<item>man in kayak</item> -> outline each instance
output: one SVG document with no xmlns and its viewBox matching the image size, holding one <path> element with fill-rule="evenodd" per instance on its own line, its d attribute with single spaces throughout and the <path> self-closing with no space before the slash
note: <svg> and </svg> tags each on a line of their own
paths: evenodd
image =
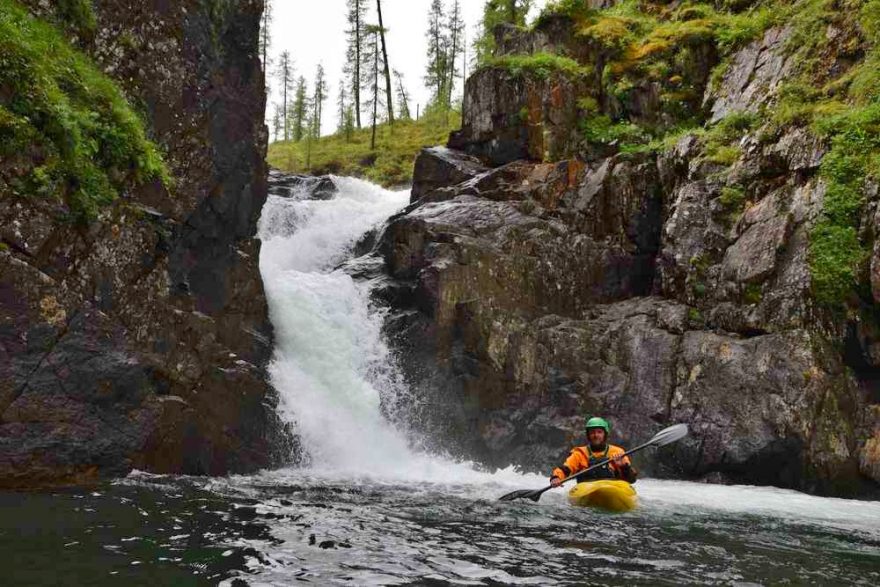
<svg viewBox="0 0 880 587">
<path fill-rule="evenodd" d="M 594 417 L 586 421 L 586 433 L 589 445 L 573 448 L 570 455 L 561 467 L 554 469 L 550 482 L 552 486 L 556 487 L 560 485 L 563 479 L 600 462 L 607 461 L 606 465 L 593 470 L 576 478 L 577 482 L 591 481 L 601 479 L 619 479 L 632 483 L 636 482 L 637 472 L 632 465 L 623 448 L 608 443 L 608 438 L 610 434 L 610 426 L 604 418 Z"/>
</svg>

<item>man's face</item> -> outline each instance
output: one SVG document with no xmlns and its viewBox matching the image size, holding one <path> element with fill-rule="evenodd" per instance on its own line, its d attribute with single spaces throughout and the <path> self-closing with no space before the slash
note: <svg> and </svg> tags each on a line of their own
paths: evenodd
<svg viewBox="0 0 880 587">
<path fill-rule="evenodd" d="M 602 446 L 605 442 L 605 438 L 606 434 L 604 429 L 598 428 L 592 428 L 587 431 L 587 436 L 589 441 L 591 445 L 596 446 Z"/>
</svg>

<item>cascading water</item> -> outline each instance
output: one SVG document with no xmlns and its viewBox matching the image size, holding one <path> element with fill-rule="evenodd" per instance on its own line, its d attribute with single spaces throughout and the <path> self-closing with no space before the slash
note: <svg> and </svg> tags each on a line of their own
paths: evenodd
<svg viewBox="0 0 880 587">
<path fill-rule="evenodd" d="M 260 233 L 263 243 L 261 266 L 277 339 L 276 355 L 270 369 L 272 381 L 280 395 L 282 416 L 293 424 L 308 460 L 319 469 L 335 468 L 351 472 L 387 472 L 412 457 L 404 438 L 383 420 L 380 410 L 381 392 L 393 392 L 395 378 L 381 334 L 381 314 L 371 311 L 367 286 L 355 282 L 347 273 L 336 268 L 359 237 L 406 204 L 407 193 L 390 193 L 355 179 L 337 179 L 339 194 L 331 200 L 309 200 L 302 192 L 289 199 L 270 197 L 262 215 Z"/>
<path fill-rule="evenodd" d="M 17 562 L 4 570 L 5 583 L 19 585 L 154 583 L 158 584 L 289 585 L 298 580 L 322 584 L 388 585 L 717 584 L 880 584 L 880 503 L 821 498 L 773 488 L 737 487 L 644 479 L 636 484 L 641 506 L 627 514 L 609 515 L 566 505 L 564 490 L 549 491 L 539 502 L 501 502 L 496 498 L 514 489 L 543 487 L 546 477 L 503 471 L 492 474 L 410 449 L 405 436 L 382 417 L 382 397 L 402 391 L 389 352 L 381 337 L 383 315 L 370 306 L 368 286 L 336 268 L 350 256 L 354 242 L 407 203 L 407 194 L 388 192 L 358 180 L 335 178 L 338 192 L 332 200 L 270 197 L 261 219 L 262 268 L 278 345 L 270 375 L 281 396 L 281 415 L 294 425 L 308 459 L 306 465 L 216 480 L 138 474 L 98 489 L 41 495 L 0 493 L 0 550 Z M 644 452 L 636 460 L 652 458 Z"/>
<path fill-rule="evenodd" d="M 399 393 L 401 384 L 382 334 L 383 313 L 371 306 L 369 284 L 355 280 L 338 266 L 349 257 L 357 240 L 409 203 L 409 192 L 391 192 L 354 178 L 333 178 L 338 191 L 333 199 L 310 199 L 305 185 L 288 198 L 270 197 L 261 216 L 260 235 L 263 242 L 261 266 L 277 342 L 275 357 L 270 368 L 271 379 L 280 396 L 282 418 L 291 423 L 301 443 L 307 465 L 316 472 L 369 476 L 384 479 L 448 480 L 453 471 L 456 477 L 485 477 L 468 467 L 411 450 L 405 436 L 382 417 L 381 398 Z"/>
</svg>

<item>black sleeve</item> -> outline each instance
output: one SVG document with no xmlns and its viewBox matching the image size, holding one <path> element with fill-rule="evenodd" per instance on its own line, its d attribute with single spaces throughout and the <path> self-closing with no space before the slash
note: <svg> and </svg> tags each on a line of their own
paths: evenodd
<svg viewBox="0 0 880 587">
<path fill-rule="evenodd" d="M 620 474 L 622 479 L 630 483 L 635 483 L 637 479 L 638 473 L 634 466 L 628 464 L 623 466 L 620 470 Z"/>
</svg>

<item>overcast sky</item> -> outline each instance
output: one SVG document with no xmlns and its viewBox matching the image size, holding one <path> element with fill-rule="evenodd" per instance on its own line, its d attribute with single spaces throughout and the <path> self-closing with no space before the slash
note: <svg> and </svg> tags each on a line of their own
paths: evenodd
<svg viewBox="0 0 880 587">
<path fill-rule="evenodd" d="M 323 63 L 330 88 L 322 129 L 323 134 L 334 132 L 337 126 L 336 103 L 346 49 L 346 0 L 272 0 L 273 16 L 269 74 L 273 74 L 278 55 L 285 50 L 289 51 L 294 60 L 297 76 L 304 75 L 311 85 L 318 63 Z M 414 116 L 418 103 L 423 109 L 431 94 L 424 86 L 423 79 L 427 58 L 427 15 L 431 0 L 382 0 L 384 26 L 388 31 L 386 37 L 390 66 L 402 73 L 411 98 L 410 107 Z M 467 29 L 468 51 L 480 20 L 484 0 L 460 0 Z M 267 108 L 267 118 L 271 119 L 275 104 L 281 103 L 279 84 L 269 76 L 270 93 Z M 369 9 L 368 22 L 377 22 L 374 0 L 368 0 Z M 545 4 L 546 0 L 537 0 L 535 11 Z M 451 5 L 451 0 L 444 0 L 445 6 Z"/>
</svg>

